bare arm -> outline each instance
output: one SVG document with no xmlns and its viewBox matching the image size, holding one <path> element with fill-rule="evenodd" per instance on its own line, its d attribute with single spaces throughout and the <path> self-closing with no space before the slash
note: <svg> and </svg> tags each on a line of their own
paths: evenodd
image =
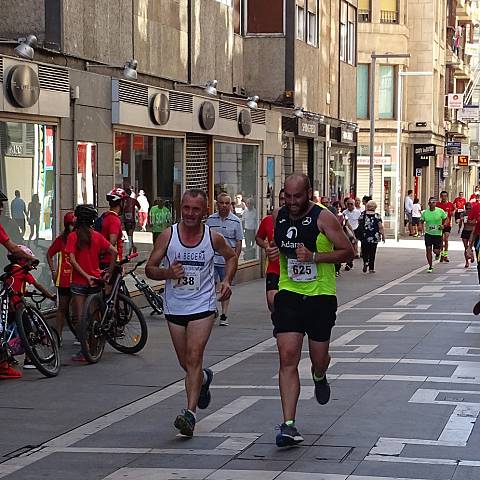
<svg viewBox="0 0 480 480">
<path fill-rule="evenodd" d="M 242 248 L 242 240 L 237 240 L 236 242 L 234 252 L 238 259 L 241 254 Z"/>
<path fill-rule="evenodd" d="M 347 262 L 353 260 L 354 256 L 354 251 L 351 244 L 340 225 L 338 221 L 332 213 L 328 211 L 324 211 L 318 216 L 317 224 L 320 231 L 326 235 L 329 240 L 333 243 L 334 248 L 334 252 L 311 252 L 303 246 L 297 249 L 297 259 L 304 262 L 327 263 L 334 263 L 332 264 Z"/>
<path fill-rule="evenodd" d="M 383 221 L 380 221 L 379 224 L 379 231 L 382 241 L 385 242 L 385 237 L 384 230 Z"/>
<path fill-rule="evenodd" d="M 183 277 L 184 273 L 183 267 L 180 263 L 174 262 L 169 268 L 161 267 L 160 264 L 165 256 L 171 235 L 172 229 L 170 226 L 160 234 L 155 243 L 154 248 L 147 262 L 145 269 L 146 276 L 151 279 L 156 280 L 178 279 Z"/>
<path fill-rule="evenodd" d="M 118 238 L 118 234 L 110 234 L 109 236 L 109 240 L 112 246 L 116 247 L 117 245 Z"/>
<path fill-rule="evenodd" d="M 46 297 L 52 300 L 55 298 L 55 295 L 50 292 L 44 287 L 39 283 L 35 281 L 32 285 Z"/>
</svg>

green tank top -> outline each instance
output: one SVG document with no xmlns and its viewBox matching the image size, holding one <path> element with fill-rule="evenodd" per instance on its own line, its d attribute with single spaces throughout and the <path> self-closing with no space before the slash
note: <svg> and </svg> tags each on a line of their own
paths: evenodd
<svg viewBox="0 0 480 480">
<path fill-rule="evenodd" d="M 275 227 L 275 241 L 280 250 L 280 271 L 279 290 L 286 290 L 307 296 L 324 295 L 336 295 L 336 281 L 334 264 L 320 263 L 301 263 L 296 260 L 295 248 L 302 244 L 311 251 L 322 253 L 333 252 L 334 248 L 333 243 L 318 229 L 317 222 L 318 217 L 323 207 L 315 204 L 305 216 L 294 221 L 290 219 L 285 208 L 279 210 Z"/>
</svg>

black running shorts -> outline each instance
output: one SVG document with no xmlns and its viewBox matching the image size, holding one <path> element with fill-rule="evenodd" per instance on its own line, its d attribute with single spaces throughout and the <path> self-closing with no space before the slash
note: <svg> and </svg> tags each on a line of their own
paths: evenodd
<svg viewBox="0 0 480 480">
<path fill-rule="evenodd" d="M 308 336 L 310 340 L 321 342 L 329 341 L 331 336 L 331 331 L 336 322 L 337 299 L 335 295 L 327 295 L 307 296 L 285 290 L 282 290 L 275 295 L 274 306 L 274 312 L 272 315 L 272 320 L 274 327 L 273 333 L 275 337 L 281 333 L 287 333 L 294 332 L 303 334 Z"/>
<path fill-rule="evenodd" d="M 275 273 L 266 273 L 266 292 L 274 290 L 278 291 L 279 289 L 279 275 Z"/>
<path fill-rule="evenodd" d="M 434 250 L 441 250 L 442 246 L 442 236 L 438 235 L 431 235 L 427 233 L 425 233 L 425 246 L 428 247 L 433 247 Z"/>
<path fill-rule="evenodd" d="M 444 226 L 443 231 L 443 233 L 450 233 L 451 231 L 451 226 Z"/>
<path fill-rule="evenodd" d="M 207 311 L 188 315 L 178 315 L 164 314 L 167 321 L 176 325 L 187 327 L 189 322 L 199 320 L 206 319 L 215 315 L 215 311 Z"/>
</svg>

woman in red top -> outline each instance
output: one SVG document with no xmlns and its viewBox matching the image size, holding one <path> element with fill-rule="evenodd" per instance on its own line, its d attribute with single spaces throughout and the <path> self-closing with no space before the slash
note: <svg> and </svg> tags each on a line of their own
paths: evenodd
<svg viewBox="0 0 480 480">
<path fill-rule="evenodd" d="M 58 301 L 56 317 L 56 327 L 61 340 L 63 331 L 64 321 L 69 312 L 69 308 L 71 297 L 70 289 L 73 269 L 68 256 L 65 251 L 69 234 L 74 230 L 75 218 L 74 212 L 70 211 L 65 214 L 64 219 L 64 230 L 62 234 L 57 237 L 47 251 L 47 259 L 52 275 L 53 282 L 57 288 L 58 296 Z M 53 258 L 58 254 L 56 267 L 55 269 Z"/>
<path fill-rule="evenodd" d="M 78 205 L 75 210 L 76 224 L 76 229 L 68 237 L 65 253 L 69 255 L 69 259 L 73 268 L 71 288 L 72 300 L 72 323 L 75 330 L 78 326 L 86 296 L 100 291 L 100 287 L 96 285 L 96 281 L 100 276 L 101 272 L 100 267 L 100 258 L 103 253 L 111 253 L 111 258 L 109 269 L 109 273 L 112 272 L 117 254 L 117 250 L 107 241 L 103 235 L 92 228 L 98 214 L 93 205 Z M 86 362 L 81 351 L 72 357 L 73 361 Z"/>
</svg>

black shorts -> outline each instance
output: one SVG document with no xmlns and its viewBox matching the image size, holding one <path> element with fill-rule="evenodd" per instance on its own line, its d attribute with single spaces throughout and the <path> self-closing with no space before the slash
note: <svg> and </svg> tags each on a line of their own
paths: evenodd
<svg viewBox="0 0 480 480">
<path fill-rule="evenodd" d="M 471 230 L 467 230 L 463 229 L 461 233 L 461 238 L 464 239 L 469 239 L 471 235 L 472 231 Z"/>
<path fill-rule="evenodd" d="M 190 321 L 205 319 L 211 316 L 215 315 L 215 311 L 206 311 L 198 313 L 187 315 L 177 315 L 165 314 L 165 317 L 168 322 L 181 326 L 186 327 Z"/>
<path fill-rule="evenodd" d="M 425 233 L 425 246 L 428 247 L 433 247 L 433 249 L 437 250 L 441 250 L 442 246 L 442 236 L 438 235 L 431 235 L 427 233 Z"/>
<path fill-rule="evenodd" d="M 134 231 L 136 227 L 136 223 L 126 222 L 124 222 L 124 226 L 126 231 Z"/>
<path fill-rule="evenodd" d="M 452 228 L 451 226 L 444 226 L 443 229 L 443 233 L 450 233 Z"/>
<path fill-rule="evenodd" d="M 414 226 L 418 226 L 420 221 L 420 218 L 418 217 L 412 217 L 412 225 Z"/>
<path fill-rule="evenodd" d="M 464 212 L 455 211 L 455 220 L 458 221 L 461 217 L 463 213 Z"/>
<path fill-rule="evenodd" d="M 266 292 L 274 290 L 278 291 L 279 289 L 279 275 L 275 273 L 266 273 Z"/>
<path fill-rule="evenodd" d="M 297 332 L 308 336 L 310 340 L 321 342 L 330 340 L 331 332 L 336 320 L 337 300 L 336 296 L 332 295 L 328 295 L 306 296 L 286 290 L 282 290 L 275 295 L 274 306 L 274 312 L 272 315 L 272 321 L 274 326 L 273 335 L 276 336 L 281 333 Z"/>
<path fill-rule="evenodd" d="M 71 296 L 71 292 L 70 287 L 57 287 L 57 292 L 59 296 L 65 296 L 69 297 Z"/>
</svg>

